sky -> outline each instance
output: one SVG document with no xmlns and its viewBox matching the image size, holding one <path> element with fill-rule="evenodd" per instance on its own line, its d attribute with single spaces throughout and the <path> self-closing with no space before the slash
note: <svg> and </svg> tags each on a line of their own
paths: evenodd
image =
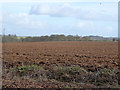
<svg viewBox="0 0 120 90">
<path fill-rule="evenodd" d="M 2 14 L 2 20 L 0 17 L 0 19 L 2 22 L 3 28 L 5 28 L 5 34 L 15 34 L 18 36 L 42 36 L 54 34 L 74 35 L 84 36 L 95 35 L 93 36 L 99 35 L 97 36 L 112 37 L 117 37 L 118 35 L 118 3 L 116 2 L 89 2 L 85 1 L 87 2 L 26 2 L 8 2 L 2 3 L 2 11 L 0 15 Z"/>
</svg>

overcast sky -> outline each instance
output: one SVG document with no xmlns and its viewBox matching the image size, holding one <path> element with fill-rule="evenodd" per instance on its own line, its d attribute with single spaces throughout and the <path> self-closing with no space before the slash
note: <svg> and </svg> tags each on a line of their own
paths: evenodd
<svg viewBox="0 0 120 90">
<path fill-rule="evenodd" d="M 22 2 L 23 3 L 18 2 L 14 3 L 3 3 L 2 5 L 2 9 L 3 21 L 2 19 L 3 26 L 5 29 L 5 33 L 8 34 L 15 34 L 19 36 L 38 36 L 56 34 L 75 35 L 85 36 L 88 35 L 95 35 L 113 37 L 117 37 L 118 35 L 118 3 L 116 2 L 113 3 L 109 2 L 64 2 L 54 3 L 56 2 L 51 3 L 33 2 L 26 3 Z"/>
</svg>

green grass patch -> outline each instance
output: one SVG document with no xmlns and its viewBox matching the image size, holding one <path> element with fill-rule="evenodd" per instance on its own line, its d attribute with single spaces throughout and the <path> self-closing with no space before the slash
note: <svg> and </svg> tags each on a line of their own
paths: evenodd
<svg viewBox="0 0 120 90">
<path fill-rule="evenodd" d="M 18 35 L 17 39 L 19 39 L 23 38 L 23 39 L 27 37 L 19 37 Z"/>
<path fill-rule="evenodd" d="M 37 68 L 42 69 L 43 69 L 43 68 L 37 65 L 33 65 L 29 66 L 20 66 L 16 68 L 18 72 L 24 72 L 30 70 L 39 69 Z"/>
<path fill-rule="evenodd" d="M 88 71 L 83 68 L 79 67 L 56 67 L 55 70 L 59 71 L 59 72 L 62 76 L 63 73 L 67 73 L 78 72 L 86 72 L 84 73 L 88 74 Z"/>
</svg>

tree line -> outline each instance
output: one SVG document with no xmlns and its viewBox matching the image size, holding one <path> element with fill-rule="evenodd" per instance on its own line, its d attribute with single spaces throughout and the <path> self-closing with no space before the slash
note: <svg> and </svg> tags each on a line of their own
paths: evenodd
<svg viewBox="0 0 120 90">
<path fill-rule="evenodd" d="M 2 38 L 2 42 L 34 42 L 49 41 L 118 41 L 118 39 L 116 38 L 106 38 L 102 37 L 102 40 L 100 36 L 83 36 L 83 37 L 76 35 L 77 36 L 69 35 L 68 36 L 62 35 L 56 35 L 44 36 L 40 36 L 36 37 L 38 36 L 32 37 L 28 36 L 30 37 L 21 37 L 14 35 L 9 35 L 11 34 L 7 35 L 3 35 Z"/>
<path fill-rule="evenodd" d="M 53 35 L 47 36 L 33 37 L 19 37 L 15 35 L 9 35 L 11 34 L 2 36 L 2 42 L 34 42 L 47 41 L 88 41 L 91 39 L 88 37 L 82 37 L 75 35 L 77 36 L 69 35 L 68 36 L 62 35 Z"/>
</svg>

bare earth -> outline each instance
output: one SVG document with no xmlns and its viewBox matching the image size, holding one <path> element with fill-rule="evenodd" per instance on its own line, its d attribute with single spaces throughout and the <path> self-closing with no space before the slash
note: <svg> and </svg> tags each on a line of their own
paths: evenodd
<svg viewBox="0 0 120 90">
<path fill-rule="evenodd" d="M 116 42 L 31 42 L 29 43 L 4 43 L 3 46 L 3 58 L 2 56 L 3 62 L 3 86 L 4 88 L 11 87 L 18 88 L 16 87 L 31 88 L 29 87 L 38 88 L 72 88 L 93 87 L 119 87 L 117 84 L 118 63 L 118 43 Z M 32 65 L 36 65 L 36 67 L 42 67 L 43 69 L 41 70 L 37 68 L 38 69 L 25 69 L 21 66 L 30 66 Z M 61 76 L 58 74 L 59 70 L 63 70 Z M 22 72 L 18 70 L 19 67 L 22 68 Z M 81 71 L 80 67 L 81 68 L 85 69 Z M 102 75 L 104 71 L 105 75 Z M 42 77 L 41 73 L 44 74 Z M 107 84 L 104 83 L 106 80 Z M 56 69 L 58 67 L 61 69 Z M 111 76 L 112 77 L 108 77 L 106 76 Z M 84 72 L 86 69 L 86 73 Z M 36 76 L 33 75 L 35 74 Z M 81 79 L 79 78 L 82 77 Z"/>
</svg>

